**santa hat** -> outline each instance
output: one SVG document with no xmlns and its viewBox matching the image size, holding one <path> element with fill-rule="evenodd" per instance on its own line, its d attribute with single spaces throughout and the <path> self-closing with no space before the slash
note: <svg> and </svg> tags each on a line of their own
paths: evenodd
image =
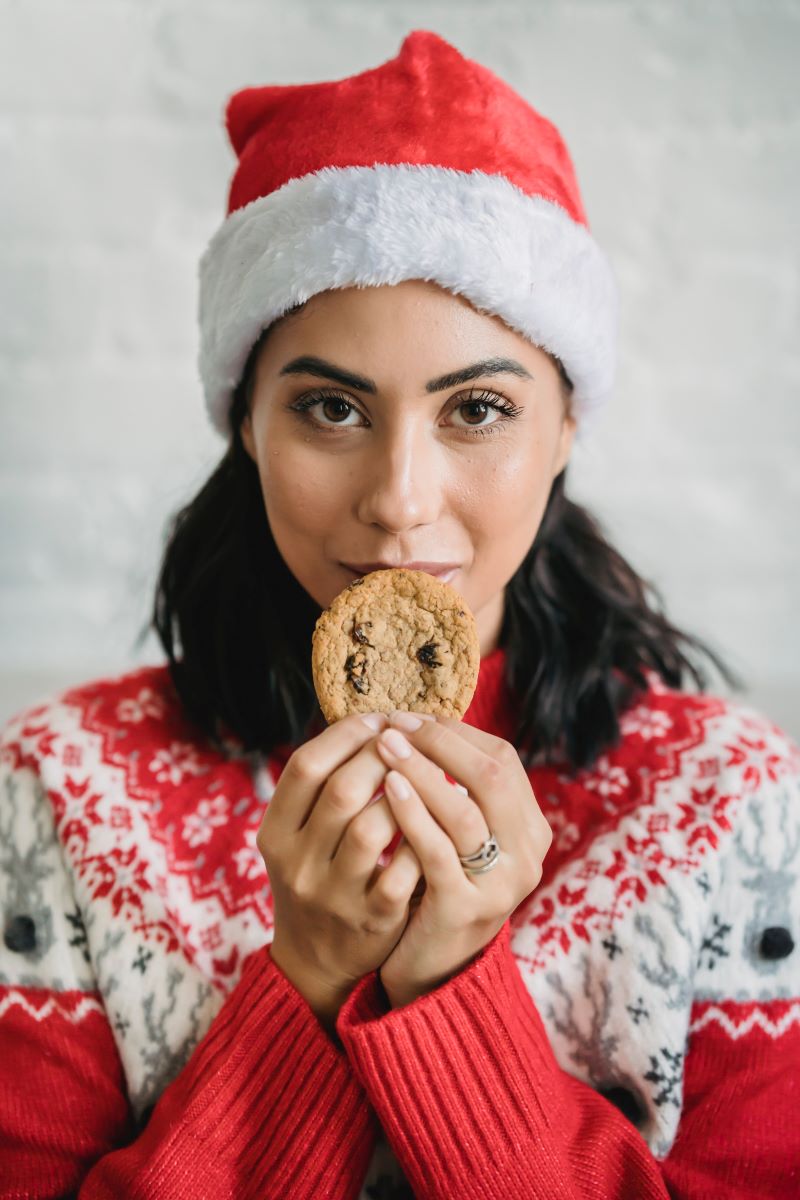
<svg viewBox="0 0 800 1200">
<path fill-rule="evenodd" d="M 572 401 L 580 430 L 611 394 L 615 364 L 619 292 L 609 262 L 590 233 L 570 156 L 557 128 L 493 73 L 432 32 L 416 29 L 405 38 L 396 59 L 342 80 L 298 85 L 249 87 L 229 97 L 225 124 L 238 161 L 229 192 L 228 214 L 201 257 L 199 304 L 200 345 L 199 366 L 212 425 L 226 437 L 228 410 L 251 349 L 263 329 L 294 306 L 325 290 L 396 283 L 411 279 L 431 280 L 491 314 L 561 360 L 574 386 Z"/>
</svg>

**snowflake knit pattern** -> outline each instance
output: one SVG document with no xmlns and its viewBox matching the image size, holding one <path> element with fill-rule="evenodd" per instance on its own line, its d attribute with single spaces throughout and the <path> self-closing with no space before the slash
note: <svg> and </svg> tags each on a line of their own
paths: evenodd
<svg viewBox="0 0 800 1200">
<path fill-rule="evenodd" d="M 800 1065 L 800 879 L 800 750 L 775 724 L 741 703 L 668 689 L 655 677 L 623 715 L 620 743 L 583 772 L 552 765 L 529 769 L 530 785 L 555 835 L 541 882 L 477 958 L 450 981 L 404 1008 L 387 1012 L 375 971 L 360 981 L 340 1012 L 332 1038 L 269 956 L 273 919 L 270 886 L 255 834 L 292 747 L 279 747 L 266 762 L 230 738 L 221 751 L 197 736 L 183 713 L 165 667 L 148 667 L 71 689 L 12 718 L 0 742 L 0 894 L 4 935 L 0 963 L 0 1197 L 190 1197 L 436 1197 L 603 1198 L 800 1196 L 796 1079 Z M 511 741 L 514 723 L 501 648 L 482 660 L 478 689 L 464 721 Z"/>
</svg>

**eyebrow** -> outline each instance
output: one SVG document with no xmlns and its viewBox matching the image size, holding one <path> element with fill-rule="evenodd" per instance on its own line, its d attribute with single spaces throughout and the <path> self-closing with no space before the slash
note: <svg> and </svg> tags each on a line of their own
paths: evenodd
<svg viewBox="0 0 800 1200">
<path fill-rule="evenodd" d="M 511 358 L 493 357 L 470 365 L 460 370 L 451 372 L 429 381 L 425 386 L 428 393 L 438 392 L 481 377 L 503 374 L 512 374 L 525 379 L 535 380 L 534 376 L 519 362 Z M 355 390 L 376 394 L 378 390 L 375 381 L 345 370 L 316 356 L 300 356 L 287 363 L 280 371 L 279 375 L 308 374 L 332 380 Z"/>
</svg>

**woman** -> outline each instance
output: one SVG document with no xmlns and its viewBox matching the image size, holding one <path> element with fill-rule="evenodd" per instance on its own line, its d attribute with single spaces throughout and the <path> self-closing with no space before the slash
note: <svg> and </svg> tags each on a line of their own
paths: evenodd
<svg viewBox="0 0 800 1200">
<path fill-rule="evenodd" d="M 800 1143 L 793 1101 L 798 1060 L 798 749 L 770 721 L 741 705 L 702 693 L 707 679 L 686 651 L 705 649 L 651 606 L 646 586 L 563 489 L 571 447 L 612 389 L 616 298 L 610 267 L 589 233 L 568 154 L 555 128 L 489 72 L 431 33 L 415 30 L 391 63 L 337 83 L 244 90 L 228 103 L 228 130 L 239 158 L 226 220 L 204 255 L 201 277 L 201 372 L 211 419 L 229 444 L 217 471 L 177 519 L 164 555 L 153 618 L 169 664 L 87 684 L 14 717 L 3 736 L 2 1150 L 2 1195 L 108 1197 L 784 1197 L 800 1191 Z M 351 581 L 372 568 L 413 564 L 451 578 L 475 614 L 482 652 L 479 684 L 464 721 L 371 713 L 324 726 L 310 679 L 310 642 L 316 616 Z M 492 870 L 473 871 L 468 859 L 496 842 Z"/>
</svg>

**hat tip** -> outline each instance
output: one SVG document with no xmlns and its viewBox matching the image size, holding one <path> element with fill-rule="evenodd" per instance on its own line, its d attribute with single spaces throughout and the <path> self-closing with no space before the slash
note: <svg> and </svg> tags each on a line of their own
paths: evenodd
<svg viewBox="0 0 800 1200">
<path fill-rule="evenodd" d="M 440 49 L 446 47 L 451 51 L 457 49 L 439 34 L 434 31 L 426 29 L 414 29 L 407 34 L 402 43 L 401 51 L 411 50 L 421 47 L 431 47 L 435 46 Z"/>
</svg>

